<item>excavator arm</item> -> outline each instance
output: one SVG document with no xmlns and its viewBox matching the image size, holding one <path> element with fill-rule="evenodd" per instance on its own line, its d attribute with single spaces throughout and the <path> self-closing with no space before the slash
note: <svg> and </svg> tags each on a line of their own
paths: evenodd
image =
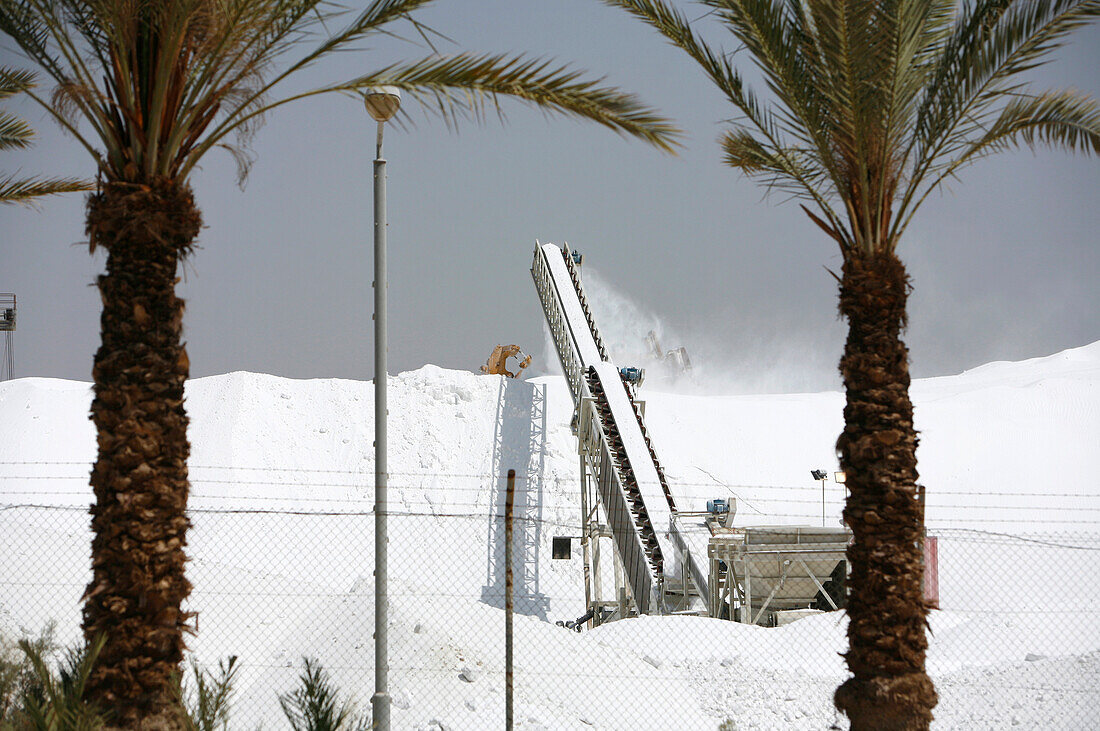
<svg viewBox="0 0 1100 731">
<path fill-rule="evenodd" d="M 498 345 L 494 348 L 485 365 L 480 366 L 481 373 L 497 375 L 505 375 L 511 378 L 515 378 L 530 365 L 532 357 L 524 353 L 517 344 L 506 345 Z M 517 370 L 514 374 L 506 368 L 506 361 L 512 357 L 518 358 Z"/>
</svg>

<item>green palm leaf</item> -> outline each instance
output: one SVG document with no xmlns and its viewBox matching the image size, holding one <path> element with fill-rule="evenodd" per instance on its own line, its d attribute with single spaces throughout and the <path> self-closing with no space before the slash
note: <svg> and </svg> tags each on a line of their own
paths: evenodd
<svg viewBox="0 0 1100 731">
<path fill-rule="evenodd" d="M 375 0 L 355 14 L 319 0 L 175 0 L 157 3 L 137 3 L 120 0 L 0 0 L 0 30 L 10 36 L 25 54 L 58 83 L 51 100 L 35 98 L 84 144 L 108 179 L 137 181 L 162 176 L 185 179 L 206 153 L 217 147 L 234 151 L 247 172 L 247 143 L 266 112 L 287 103 L 325 93 L 361 91 L 384 82 L 406 89 L 410 96 L 451 123 L 466 115 L 480 120 L 487 109 L 499 110 L 500 98 L 512 97 L 556 113 L 588 119 L 667 151 L 676 147 L 678 132 L 667 120 L 629 94 L 602 85 L 565 66 L 522 56 L 437 55 L 417 62 L 386 65 L 345 82 L 291 94 L 280 93 L 287 79 L 332 54 L 356 49 L 361 42 L 403 20 L 411 20 L 411 14 L 432 0 Z"/>
<path fill-rule="evenodd" d="M 30 146 L 34 132 L 25 121 L 9 113 L 0 111 L 0 150 L 7 149 L 22 149 Z M 7 67 L 0 67 L 0 100 L 7 98 L 30 89 L 34 84 L 34 75 L 29 72 Z"/>
<path fill-rule="evenodd" d="M 1100 16 L 1100 0 L 1060 0 L 1053 2 L 1034 1 L 1010 3 L 1003 0 L 985 0 L 959 15 L 953 35 L 946 44 L 919 112 L 914 136 L 915 156 L 929 167 L 945 155 L 949 156 L 963 141 L 984 129 L 990 116 L 996 113 L 996 104 L 1005 102 L 1006 96 L 1020 90 L 1015 80 L 1022 73 L 1043 64 L 1071 31 Z"/>
<path fill-rule="evenodd" d="M 23 120 L 9 113 L 0 111 L 0 150 L 13 149 L 23 149 L 29 147 L 34 133 L 30 126 Z"/>
<path fill-rule="evenodd" d="M 1018 81 L 1020 74 L 1045 63 L 1071 32 L 1100 15 L 1100 0 L 982 0 L 959 7 L 954 0 L 698 0 L 745 48 L 765 77 L 768 104 L 746 87 L 726 53 L 702 42 L 683 14 L 663 0 L 602 0 L 641 19 L 690 56 L 741 115 L 720 141 L 727 163 L 772 189 L 813 203 L 821 216 L 845 250 L 893 250 L 920 204 L 949 174 L 1009 144 L 1043 144 L 1091 153 L 1098 125 L 1089 99 L 1071 90 L 1050 97 L 1032 94 Z"/>
<path fill-rule="evenodd" d="M 49 195 L 93 190 L 93 186 L 86 181 L 74 178 L 43 178 L 17 179 L 13 176 L 0 177 L 0 203 L 16 203 L 31 204 L 38 198 Z"/>
<path fill-rule="evenodd" d="M 741 115 L 734 123 L 734 152 L 729 151 L 730 137 L 725 135 L 720 141 L 727 152 L 727 163 L 740 158 L 736 151 L 737 139 L 743 134 L 756 135 L 756 145 L 767 157 L 782 163 L 774 170 L 777 174 L 767 178 L 769 188 L 782 190 L 795 197 L 804 197 L 813 201 L 835 229 L 842 230 L 841 217 L 828 202 L 836 197 L 831 155 L 822 155 L 815 162 L 813 173 L 794 159 L 782 159 L 796 147 L 785 142 L 784 137 L 789 135 L 802 142 L 801 148 L 812 147 L 819 151 L 830 148 L 821 130 L 807 129 L 786 106 L 770 110 L 749 87 L 745 86 L 742 75 L 733 67 L 728 55 L 709 46 L 695 33 L 684 15 L 661 0 L 603 0 L 606 4 L 623 9 L 654 28 L 672 45 L 683 50 L 698 63 L 707 78 L 714 84 Z M 728 13 L 744 10 L 738 3 L 726 2 L 720 4 Z M 751 177 L 757 170 L 751 166 L 741 170 Z M 820 175 L 821 169 L 830 171 L 828 175 Z"/>
<path fill-rule="evenodd" d="M 14 176 L 0 177 L 0 203 L 11 203 L 34 204 L 35 199 L 48 195 L 92 190 L 92 186 L 87 182 L 72 178 L 40 178 L 18 179 Z M 33 129 L 23 120 L 5 111 L 0 111 L 0 150 L 23 149 L 31 146 L 34 134 Z M 0 100 L 28 91 L 34 86 L 35 77 L 32 72 L 0 66 Z"/>
<path fill-rule="evenodd" d="M 301 96 L 337 91 L 354 92 L 387 85 L 397 87 L 422 103 L 431 112 L 452 124 L 463 118 L 484 119 L 487 111 L 502 115 L 501 99 L 505 97 L 517 99 L 551 111 L 596 122 L 617 132 L 637 136 L 662 149 L 671 151 L 678 132 L 672 125 L 636 100 L 633 96 L 582 78 L 580 72 L 543 60 L 521 56 L 461 54 L 452 56 L 431 57 L 411 63 L 395 64 L 363 76 L 307 93 Z"/>
<path fill-rule="evenodd" d="M 1025 145 L 1032 148 L 1042 145 L 1054 148 L 1062 148 L 1085 153 L 1100 154 L 1100 108 L 1094 100 L 1082 98 L 1076 91 L 1050 91 L 1042 94 L 1012 100 L 1002 108 L 999 115 L 982 136 L 970 141 L 940 174 L 938 181 L 954 174 L 963 167 L 981 158 L 1014 147 Z"/>
</svg>

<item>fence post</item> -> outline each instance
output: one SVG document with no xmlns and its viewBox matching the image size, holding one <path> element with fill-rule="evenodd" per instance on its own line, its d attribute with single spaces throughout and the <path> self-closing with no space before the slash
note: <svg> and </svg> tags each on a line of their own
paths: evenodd
<svg viewBox="0 0 1100 731">
<path fill-rule="evenodd" d="M 513 563 L 513 516 L 515 469 L 510 469 L 507 474 L 507 486 L 505 508 L 505 661 L 505 709 L 506 731 L 512 731 L 513 725 Z"/>
</svg>

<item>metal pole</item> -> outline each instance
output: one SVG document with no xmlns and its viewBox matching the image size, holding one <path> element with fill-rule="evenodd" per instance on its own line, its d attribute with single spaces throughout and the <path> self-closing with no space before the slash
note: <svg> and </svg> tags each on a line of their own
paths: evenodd
<svg viewBox="0 0 1100 731">
<path fill-rule="evenodd" d="M 590 541 L 590 533 L 588 499 L 588 477 L 583 453 L 580 457 L 579 471 L 581 486 L 581 539 L 583 552 L 585 601 L 585 607 L 586 613 L 593 608 L 592 591 L 592 555 Z"/>
<path fill-rule="evenodd" d="M 505 711 L 506 731 L 512 731 L 513 727 L 513 578 L 512 560 L 513 516 L 515 469 L 510 469 L 507 474 L 507 485 L 505 511 L 505 652 Z"/>
<path fill-rule="evenodd" d="M 826 481 L 824 478 L 821 480 L 822 490 L 822 523 L 823 527 L 826 527 L 826 490 L 825 485 Z"/>
<path fill-rule="evenodd" d="M 387 375 L 386 292 L 387 284 L 386 259 L 386 162 L 382 157 L 381 141 L 383 122 L 379 122 L 377 151 L 374 165 L 374 269 L 375 402 L 375 606 L 375 692 L 372 698 L 373 728 L 382 731 L 389 731 L 391 699 L 388 689 L 388 553 L 387 514 L 388 510 L 387 423 L 387 408 L 386 387 Z"/>
</svg>

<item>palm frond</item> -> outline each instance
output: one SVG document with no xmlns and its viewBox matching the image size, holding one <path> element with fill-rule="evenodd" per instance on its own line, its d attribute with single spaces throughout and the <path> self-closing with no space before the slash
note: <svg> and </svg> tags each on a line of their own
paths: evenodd
<svg viewBox="0 0 1100 731">
<path fill-rule="evenodd" d="M 368 35 L 378 31 L 391 22 L 404 18 L 414 11 L 435 0 L 374 0 L 358 17 L 340 32 L 332 35 L 327 38 L 303 59 L 306 64 L 337 49 L 359 41 Z"/>
<path fill-rule="evenodd" d="M 1100 16 L 1100 0 L 807 0 L 696 0 L 737 40 L 763 74 L 769 97 L 766 101 L 749 90 L 727 56 L 702 42 L 682 13 L 665 0 L 603 0 L 652 26 L 669 42 L 687 53 L 742 115 L 720 140 L 726 162 L 767 187 L 816 204 L 815 221 L 843 246 L 867 252 L 892 249 L 928 193 L 964 165 L 1011 145 L 1048 145 L 1095 153 L 1093 102 L 1062 92 L 1033 96 L 1020 80 L 1020 74 L 1043 64 L 1074 30 Z"/>
<path fill-rule="evenodd" d="M 799 95 L 812 100 L 814 109 L 806 125 L 818 127 L 820 155 L 830 161 L 830 168 L 837 194 L 845 204 L 854 241 L 865 246 L 873 239 L 877 210 L 872 204 L 884 185 L 883 168 L 875 164 L 889 144 L 883 100 L 888 96 L 888 79 L 896 59 L 891 57 L 891 42 L 897 30 L 897 18 L 887 12 L 877 12 L 880 4 L 845 0 L 834 3 L 818 1 L 809 3 L 811 24 L 801 28 L 803 55 L 808 60 L 811 90 Z"/>
<path fill-rule="evenodd" d="M 887 47 L 882 104 L 884 116 L 882 136 L 885 142 L 878 150 L 873 164 L 887 176 L 877 189 L 872 208 L 876 213 L 875 228 L 880 239 L 895 241 L 886 231 L 891 222 L 888 218 L 899 186 L 904 185 L 911 148 L 910 144 L 918 119 L 920 106 L 939 57 L 951 35 L 956 8 L 956 0 L 931 0 L 927 2 L 896 2 L 892 8 L 898 15 L 892 25 L 894 32 L 884 41 Z"/>
<path fill-rule="evenodd" d="M 1091 154 L 1100 154 L 1100 107 L 1095 100 L 1074 90 L 1061 90 L 1015 98 L 1002 108 L 998 117 L 985 132 L 957 149 L 955 157 L 931 168 L 923 181 L 924 185 L 911 209 L 916 210 L 922 202 L 948 178 L 954 176 L 963 168 L 985 157 L 1013 147 L 1026 146 L 1034 149 L 1040 145 Z"/>
<path fill-rule="evenodd" d="M 735 106 L 741 107 L 743 84 L 740 77 L 733 69 L 731 64 L 720 54 L 714 51 L 693 32 L 685 16 L 661 0 L 604 0 L 605 4 L 623 9 L 653 27 L 674 46 L 683 50 L 702 67 L 704 72 L 720 89 Z"/>
<path fill-rule="evenodd" d="M 0 31 L 11 38 L 28 58 L 43 68 L 46 73 L 56 81 L 66 77 L 63 66 L 55 54 L 49 50 L 51 38 L 44 11 L 35 0 L 8 0 L 0 4 Z"/>
<path fill-rule="evenodd" d="M 762 103 L 754 92 L 746 86 L 740 73 L 734 68 L 729 56 L 713 49 L 697 35 L 684 15 L 661 0 L 603 0 L 605 4 L 622 9 L 654 28 L 672 45 L 686 52 L 702 69 L 705 75 L 743 116 L 731 133 L 735 139 L 744 131 L 750 131 L 763 135 L 759 145 L 777 155 L 782 155 L 797 148 L 784 142 L 784 135 L 790 134 L 804 143 L 803 147 L 812 146 L 820 151 L 821 145 L 814 145 L 814 130 L 801 128 L 797 116 L 788 109 L 770 110 Z M 839 223 L 828 201 L 831 194 L 830 189 L 818 189 L 820 180 L 800 177 L 802 168 L 793 160 L 788 160 L 783 168 L 793 175 L 790 191 L 797 187 L 800 195 L 812 200 L 829 220 L 839 229 Z M 722 4 L 727 11 L 736 4 L 735 0 Z M 740 157 L 727 155 L 727 162 L 731 163 Z M 781 185 L 778 180 L 772 180 L 773 187 Z M 723 146 L 729 137 L 725 135 L 722 139 Z M 821 167 L 827 167 L 827 162 L 822 161 Z"/>
<path fill-rule="evenodd" d="M 1004 0 L 987 0 L 978 3 L 960 16 L 953 34 L 946 46 L 918 115 L 915 138 L 918 148 L 916 158 L 931 166 L 940 155 L 951 154 L 953 146 L 985 127 L 992 107 L 1017 88 L 1012 80 L 1022 73 L 1048 62 L 1052 52 L 1060 46 L 1072 31 L 1100 16 L 1100 0 L 1021 0 L 1015 3 Z"/>
<path fill-rule="evenodd" d="M 788 147 L 780 149 L 774 149 L 763 143 L 745 128 L 726 131 L 719 139 L 723 152 L 723 161 L 728 165 L 737 169 L 750 178 L 758 181 L 770 190 L 779 190 L 794 198 L 814 201 L 800 181 L 806 180 L 817 189 L 829 189 L 832 183 L 827 170 L 823 168 L 813 150 L 809 148 Z"/>
<path fill-rule="evenodd" d="M 56 84 L 75 84 L 80 82 L 72 75 L 84 65 L 70 68 L 66 65 L 66 58 L 73 55 L 72 45 L 58 40 L 58 36 L 67 39 L 64 29 L 64 21 L 57 16 L 57 3 L 47 3 L 42 0 L 2 0 L 0 4 L 0 31 L 12 39 L 27 59 L 38 65 Z M 24 93 L 54 117 L 61 126 L 76 138 L 89 153 L 100 163 L 101 158 L 90 141 L 79 132 L 77 120 L 70 116 L 65 116 L 28 88 Z M 94 109 L 80 109 L 80 116 L 92 122 L 97 132 L 104 132 L 104 126 L 95 124 Z"/>
<path fill-rule="evenodd" d="M 795 23 L 801 16 L 791 14 L 784 4 L 770 0 L 703 0 L 703 4 L 714 7 L 731 32 L 750 52 L 755 63 L 765 75 L 766 84 L 778 102 L 776 114 L 782 121 L 785 132 L 827 154 L 831 148 L 832 120 L 823 114 L 825 108 L 821 105 L 822 83 L 827 81 L 820 68 L 830 61 L 814 53 L 806 53 L 806 44 L 813 41 L 808 29 L 799 27 Z"/>
<path fill-rule="evenodd" d="M 41 178 L 17 179 L 13 176 L 0 177 L 0 203 L 10 203 L 33 204 L 36 199 L 44 196 L 93 190 L 94 186 L 90 182 L 74 178 Z"/>
<path fill-rule="evenodd" d="M 35 75 L 31 72 L 0 65 L 0 100 L 5 99 L 32 88 L 35 84 Z"/>
<path fill-rule="evenodd" d="M 1040 98 L 1028 92 L 1019 80 L 1020 74 L 1049 62 L 1051 53 L 1063 44 L 1071 32 L 1100 17 L 1100 0 L 981 0 L 959 13 L 952 35 L 946 42 L 919 109 L 910 148 L 913 160 L 909 183 L 897 209 L 894 236 L 899 237 L 930 192 L 962 166 L 998 149 L 997 145 L 1009 140 L 1031 146 L 1040 139 L 1046 144 L 1081 149 L 1082 132 L 1066 127 L 1053 135 L 1039 134 L 1040 123 L 1031 124 L 1028 135 L 1008 123 L 1019 109 L 1031 108 L 1030 103 L 1020 106 L 1021 100 Z M 1006 135 L 987 136 L 993 129 L 1014 130 Z"/>
<path fill-rule="evenodd" d="M 30 146 L 34 134 L 32 128 L 23 120 L 9 113 L 0 111 L 0 150 L 17 149 L 24 149 Z"/>
<path fill-rule="evenodd" d="M 550 111 L 593 121 L 619 133 L 636 136 L 663 150 L 673 151 L 680 131 L 643 104 L 634 96 L 583 78 L 580 72 L 547 60 L 521 56 L 460 54 L 455 56 L 431 57 L 409 64 L 396 64 L 343 85 L 345 89 L 361 90 L 382 85 L 390 85 L 402 89 L 450 122 L 466 117 L 483 120 L 487 109 L 499 114 L 501 97 L 508 97 L 528 102 Z"/>
<path fill-rule="evenodd" d="M 92 190 L 91 183 L 73 178 L 40 178 L 18 179 L 14 176 L 0 177 L 0 203 L 20 203 L 33 205 L 36 198 L 48 195 Z M 30 147 L 34 136 L 33 129 L 22 119 L 4 111 L 0 111 L 0 150 L 23 149 Z M 0 100 L 19 93 L 29 93 L 34 86 L 35 77 L 33 73 L 8 67 L 0 67 Z"/>
<path fill-rule="evenodd" d="M 512 97 L 555 112 L 592 120 L 625 135 L 636 136 L 666 151 L 676 147 L 677 129 L 633 96 L 584 77 L 570 68 L 520 56 L 436 56 L 418 62 L 394 64 L 346 83 L 285 95 L 282 84 L 295 73 L 334 53 L 347 50 L 401 20 L 421 29 L 410 15 L 433 0 L 372 0 L 355 12 L 322 0 L 166 0 L 157 3 L 116 0 L 0 0 L 0 30 L 13 38 L 25 56 L 39 65 L 55 81 L 56 89 L 49 104 L 32 96 L 85 145 L 108 179 L 138 182 L 158 176 L 186 177 L 206 153 L 217 147 L 232 151 L 244 173 L 250 160 L 246 146 L 266 112 L 283 104 L 321 94 L 356 91 L 368 84 L 392 84 L 404 88 L 450 122 L 461 116 L 479 117 L 488 109 L 498 109 L 501 98 Z M 78 119 L 92 128 L 84 137 Z M 95 150 L 92 139 L 102 144 L 103 154 Z"/>
<path fill-rule="evenodd" d="M 224 125 L 197 147 L 192 159 L 196 162 L 206 150 L 238 126 L 283 105 L 317 95 L 333 93 L 358 93 L 381 86 L 393 86 L 405 92 L 429 113 L 438 116 L 452 126 L 465 117 L 479 122 L 485 119 L 487 110 L 502 116 L 501 100 L 505 97 L 530 103 L 547 111 L 595 122 L 620 134 L 639 138 L 662 150 L 673 151 L 678 145 L 679 130 L 649 107 L 644 106 L 635 96 L 581 77 L 581 72 L 544 60 L 521 56 L 460 54 L 451 56 L 431 57 L 414 62 L 394 64 L 347 81 L 299 93 L 256 108 Z M 182 168 L 187 173 L 193 162 Z"/>
<path fill-rule="evenodd" d="M 1089 154 L 1100 154 L 1100 107 L 1095 100 L 1074 90 L 1047 91 L 1030 98 L 1014 99 L 1002 109 L 1001 113 L 986 134 L 963 152 L 959 159 L 964 162 L 974 155 L 1000 151 L 1012 146 L 1025 145 L 1032 148 L 1041 145 Z"/>
</svg>

